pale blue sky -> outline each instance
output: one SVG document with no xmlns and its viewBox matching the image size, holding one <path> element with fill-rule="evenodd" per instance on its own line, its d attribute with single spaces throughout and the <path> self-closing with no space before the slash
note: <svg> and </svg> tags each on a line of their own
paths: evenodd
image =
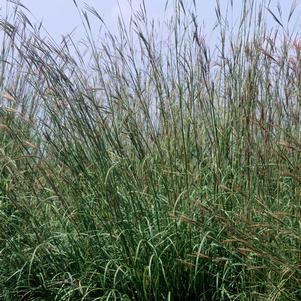
<svg viewBox="0 0 301 301">
<path fill-rule="evenodd" d="M 59 42 L 61 35 L 69 33 L 76 28 L 75 35 L 76 38 L 81 38 L 84 34 L 76 8 L 72 0 L 20 0 L 29 9 L 38 21 L 43 21 L 43 25 L 52 36 Z M 83 8 L 85 3 L 95 8 L 102 17 L 111 31 L 116 31 L 117 19 L 120 9 L 125 18 L 129 18 L 131 12 L 129 0 L 76 0 L 79 6 Z M 210 36 L 210 30 L 213 26 L 215 21 L 215 0 L 196 0 L 198 7 L 198 18 L 206 23 L 207 32 Z M 301 21 L 297 22 L 300 10 L 301 0 L 282 0 L 278 1 L 274 0 L 257 0 L 258 3 L 266 3 L 271 2 L 271 9 L 277 13 L 277 4 L 279 1 L 283 14 L 283 20 L 285 24 L 291 7 L 294 2 L 298 3 L 297 12 L 291 26 L 295 26 L 295 31 L 300 31 L 300 27 Z M 163 20 L 173 12 L 171 6 L 167 11 L 167 16 L 164 14 L 165 0 L 145 0 L 146 5 L 149 17 Z M 238 17 L 243 0 L 233 0 L 234 6 L 234 19 Z M 134 10 L 138 8 L 142 0 L 131 0 Z M 91 17 L 92 24 L 95 29 L 98 28 L 99 22 L 96 18 Z M 220 0 L 221 7 L 225 9 L 230 0 Z M 276 24 L 270 15 L 267 22 L 272 26 Z M 188 5 L 192 4 L 192 0 L 184 0 Z M 174 0 L 169 0 L 170 4 Z M 6 2 L 6 0 L 0 0 L 1 1 Z"/>
</svg>

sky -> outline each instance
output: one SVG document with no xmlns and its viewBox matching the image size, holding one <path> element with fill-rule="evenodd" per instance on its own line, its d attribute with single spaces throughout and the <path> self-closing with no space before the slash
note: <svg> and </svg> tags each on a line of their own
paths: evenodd
<svg viewBox="0 0 301 301">
<path fill-rule="evenodd" d="M 79 7 L 83 8 L 87 5 L 95 8 L 105 22 L 108 28 L 111 32 L 115 32 L 117 28 L 117 23 L 118 15 L 122 12 L 123 18 L 130 19 L 131 11 L 130 1 L 135 12 L 139 8 L 142 0 L 21 0 L 21 3 L 25 5 L 31 12 L 36 21 L 42 21 L 43 25 L 54 39 L 59 42 L 62 36 L 72 32 L 74 30 L 73 36 L 77 39 L 83 38 L 84 32 L 76 7 L 73 1 L 76 1 Z M 216 0 L 195 0 L 197 4 L 197 11 L 199 19 L 203 21 L 208 35 L 215 24 L 216 17 L 215 8 L 216 4 Z M 166 11 L 164 11 L 166 0 L 145 0 L 148 16 L 155 19 L 163 21 L 172 15 L 173 11 L 171 4 L 174 0 L 169 0 L 169 5 Z M 293 21 L 290 26 L 295 28 L 295 30 L 300 31 L 301 20 L 299 23 L 298 18 L 301 4 L 301 0 L 282 0 L 278 1 L 270 0 L 264 2 L 271 2 L 271 9 L 277 16 L 277 3 L 280 3 L 281 10 L 283 11 L 283 20 L 286 21 L 291 7 L 295 2 L 297 5 L 297 13 L 295 13 Z M 233 21 L 237 20 L 241 9 L 242 0 L 232 0 L 233 4 Z M 91 17 L 91 23 L 95 31 L 99 28 L 100 22 L 97 18 Z M 5 10 L 8 6 L 12 6 L 8 0 L 0 0 L 0 7 Z M 225 10 L 231 0 L 219 0 L 222 9 Z M 278 25 L 269 13 L 268 20 L 269 26 Z M 188 5 L 192 5 L 193 0 L 182 0 Z M 264 0 L 254 0 L 263 4 Z"/>
</svg>

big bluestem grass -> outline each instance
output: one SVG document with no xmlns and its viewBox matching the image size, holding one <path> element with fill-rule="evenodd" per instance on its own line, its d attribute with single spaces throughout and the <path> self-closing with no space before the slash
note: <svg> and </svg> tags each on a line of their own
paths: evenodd
<svg viewBox="0 0 301 301">
<path fill-rule="evenodd" d="M 271 10 L 266 2 L 245 1 L 237 27 L 231 27 L 220 6 L 216 6 L 218 40 L 215 46 L 208 44 L 192 1 L 191 8 L 180 0 L 175 3 L 173 16 L 165 25 L 165 35 L 160 37 L 158 27 L 148 19 L 144 4 L 132 17 L 128 25 L 121 17 L 117 34 L 106 31 L 99 43 L 90 30 L 90 18 L 97 18 L 104 29 L 105 24 L 98 12 L 91 8 L 79 12 L 87 37 L 79 46 L 69 35 L 58 45 L 27 17 L 25 8 L 19 3 L 11 16 L 1 19 L 2 40 L 1 57 L 0 160 L 1 164 L 0 195 L 0 295 L 2 300 L 300 300 L 300 232 L 301 175 L 300 170 L 300 116 L 301 46 L 297 33 L 289 33 L 279 16 Z M 272 16 L 278 26 L 270 30 L 265 21 L 266 16 Z M 288 19 L 295 14 L 293 5 Z"/>
</svg>

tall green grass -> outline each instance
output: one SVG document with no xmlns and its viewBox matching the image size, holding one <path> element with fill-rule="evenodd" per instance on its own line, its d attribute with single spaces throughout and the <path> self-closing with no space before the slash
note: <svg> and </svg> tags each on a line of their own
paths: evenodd
<svg viewBox="0 0 301 301">
<path fill-rule="evenodd" d="M 85 43 L 77 44 L 69 35 L 58 45 L 27 17 L 25 8 L 18 4 L 13 13 L 0 21 L 3 38 L 1 46 L 0 75 L 1 104 L 0 117 L 0 300 L 11 300 L 301 300 L 300 246 L 301 182 L 300 163 L 301 47 L 298 33 L 289 31 L 287 26 L 265 1 L 245 1 L 237 27 L 232 27 L 218 4 L 216 9 L 218 40 L 214 46 L 207 43 L 193 2 L 189 6 L 180 0 L 175 3 L 173 16 L 165 25 L 166 34 L 160 37 L 161 29 L 148 20 L 144 4 L 128 24 L 120 17 L 118 34 L 106 32 L 103 40 L 97 41 L 90 28 L 90 18 L 97 18 L 105 31 L 105 25 L 99 14 L 92 8 L 79 12 L 86 35 Z M 277 26 L 271 29 L 265 22 L 267 16 L 274 18 Z M 295 14 L 293 5 L 288 19 Z"/>
</svg>

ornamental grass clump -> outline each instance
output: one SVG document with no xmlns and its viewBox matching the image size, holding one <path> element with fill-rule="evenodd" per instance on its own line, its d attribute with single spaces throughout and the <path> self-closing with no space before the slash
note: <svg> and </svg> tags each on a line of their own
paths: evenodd
<svg viewBox="0 0 301 301">
<path fill-rule="evenodd" d="M 293 5 L 285 22 L 279 7 L 277 12 L 265 1 L 245 1 L 238 21 L 233 26 L 220 5 L 216 5 L 216 45 L 211 45 L 205 35 L 195 1 L 189 4 L 176 0 L 171 18 L 161 27 L 148 18 L 144 2 L 129 21 L 119 18 L 117 34 L 110 32 L 99 12 L 89 6 L 83 11 L 74 0 L 87 38 L 80 43 L 66 35 L 58 45 L 41 27 L 34 24 L 27 9 L 19 3 L 11 14 L 0 20 L 2 38 L 0 68 L 0 300 L 281 300 L 300 300 L 301 230 L 300 226 L 301 172 L 300 107 L 301 69 L 299 33 L 288 29 L 298 9 Z M 98 41 L 91 29 L 91 18 L 96 18 L 101 26 L 102 39 Z M 275 25 L 272 29 L 267 25 L 266 19 L 271 17 Z M 232 11 L 234 3 L 230 0 L 227 10 Z"/>
</svg>

